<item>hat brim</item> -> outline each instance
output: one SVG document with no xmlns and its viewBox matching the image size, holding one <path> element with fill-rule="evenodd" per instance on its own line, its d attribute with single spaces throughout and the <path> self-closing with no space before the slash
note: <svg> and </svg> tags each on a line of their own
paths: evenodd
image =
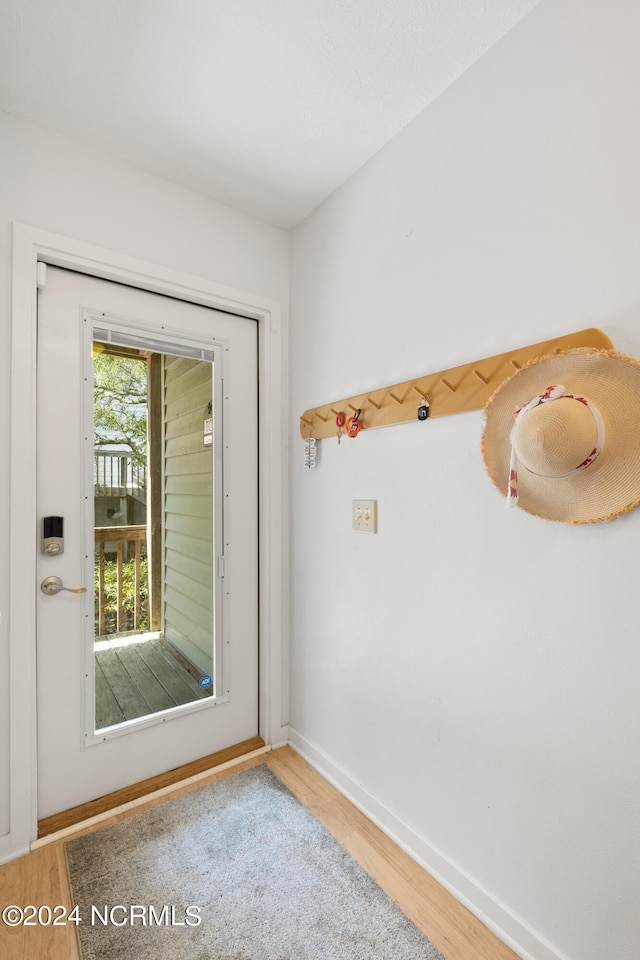
<svg viewBox="0 0 640 960">
<path fill-rule="evenodd" d="M 640 360 L 614 351 L 576 348 L 531 361 L 500 386 L 487 403 L 482 438 L 482 453 L 488 474 L 498 490 L 506 498 L 509 477 L 510 437 L 515 410 L 552 385 L 563 384 L 567 393 L 583 395 L 598 408 L 605 424 L 605 440 L 602 452 L 589 467 L 571 476 L 562 478 L 547 478 L 534 475 L 521 466 L 518 473 L 519 508 L 538 517 L 576 524 L 598 522 L 613 518 L 640 505 Z"/>
</svg>

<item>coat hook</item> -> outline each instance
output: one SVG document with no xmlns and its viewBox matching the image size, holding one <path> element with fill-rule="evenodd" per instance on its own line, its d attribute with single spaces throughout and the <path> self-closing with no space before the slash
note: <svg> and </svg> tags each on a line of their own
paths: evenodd
<svg viewBox="0 0 640 960">
<path fill-rule="evenodd" d="M 301 416 L 300 419 L 307 425 L 311 427 L 312 425 L 313 427 L 313 420 L 309 420 L 307 419 L 303 416 Z"/>
<path fill-rule="evenodd" d="M 420 388 L 414 384 L 413 384 L 411 388 L 411 389 L 417 393 L 420 398 L 426 398 L 426 393 L 424 389 Z"/>
<path fill-rule="evenodd" d="M 370 397 L 368 395 L 367 400 L 367 402 L 371 403 L 375 408 L 379 410 L 381 408 L 381 404 L 379 404 Z"/>
<path fill-rule="evenodd" d="M 514 359 L 510 359 L 510 362 L 512 365 L 516 370 L 520 370 L 521 369 L 521 365 Z"/>
<path fill-rule="evenodd" d="M 452 392 L 456 392 L 456 387 L 451 385 L 446 379 L 442 378 L 440 378 L 440 382 Z"/>
<path fill-rule="evenodd" d="M 357 413 L 360 408 L 357 407 L 350 403 L 348 403 L 347 406 L 355 413 Z"/>
<path fill-rule="evenodd" d="M 315 413 L 322 421 L 326 423 L 328 418 L 329 417 L 326 417 L 317 410 L 316 409 Z"/>
<path fill-rule="evenodd" d="M 489 381 L 482 374 L 477 369 L 473 369 L 473 372 L 476 376 L 479 379 L 486 385 L 488 385 Z"/>
<path fill-rule="evenodd" d="M 341 411 L 334 409 L 336 408 L 331 407 L 330 410 L 334 415 L 334 416 L 338 416 L 340 412 Z"/>
<path fill-rule="evenodd" d="M 402 405 L 403 401 L 403 399 L 398 398 L 394 393 L 390 391 L 389 394 L 393 400 Z"/>
</svg>

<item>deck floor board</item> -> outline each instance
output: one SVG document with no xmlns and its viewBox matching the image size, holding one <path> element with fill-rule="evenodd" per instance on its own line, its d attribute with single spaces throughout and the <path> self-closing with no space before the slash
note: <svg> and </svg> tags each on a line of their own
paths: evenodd
<svg viewBox="0 0 640 960">
<path fill-rule="evenodd" d="M 102 729 L 132 719 L 141 717 L 203 698 L 208 695 L 171 652 L 169 646 L 161 639 L 154 638 L 135 643 L 96 652 L 96 729 Z"/>
</svg>

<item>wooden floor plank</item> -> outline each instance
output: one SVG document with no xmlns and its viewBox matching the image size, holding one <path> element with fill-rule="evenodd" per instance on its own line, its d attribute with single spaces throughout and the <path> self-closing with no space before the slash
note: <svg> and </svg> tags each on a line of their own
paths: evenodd
<svg viewBox="0 0 640 960">
<path fill-rule="evenodd" d="M 150 712 L 158 712 L 172 707 L 176 704 L 173 699 L 165 689 L 158 681 L 148 666 L 140 656 L 139 644 L 122 647 L 117 650 L 120 661 L 143 698 L 149 706 Z"/>
<path fill-rule="evenodd" d="M 105 678 L 126 720 L 130 720 L 149 715 L 152 711 L 149 705 L 143 697 L 119 658 L 117 648 L 97 652 L 95 656 L 102 669 Z"/>
<path fill-rule="evenodd" d="M 179 674 L 158 649 L 150 645 L 145 645 L 139 652 L 141 657 L 161 684 L 174 700 L 174 704 L 183 704 L 199 698 L 201 692 L 195 684 L 195 689 Z"/>
<path fill-rule="evenodd" d="M 304 796 L 319 814 L 325 825 L 398 904 L 405 913 L 439 948 L 447 960 L 518 960 L 517 956 L 417 864 L 412 860 L 289 747 L 284 747 L 208 777 L 204 783 L 232 775 L 241 769 L 264 762 L 298 797 Z M 0 867 L 0 903 L 62 904 L 72 908 L 66 875 L 63 840 L 56 840 L 20 859 Z M 25 960 L 31 956 L 51 960 L 80 960 L 73 927 L 0 929 L 0 956 L 5 960 Z M 173 797 L 200 787 L 202 783 L 176 787 Z M 143 810 L 166 801 L 167 797 L 155 799 L 137 810 Z M 121 812 L 109 822 L 135 816 L 136 812 Z M 99 828 L 79 828 L 77 835 Z"/>
<path fill-rule="evenodd" d="M 298 761 L 298 756 L 293 750 L 289 751 L 280 750 L 275 753 L 271 763 L 272 768 L 300 801 L 312 811 L 322 808 L 324 804 L 329 803 L 336 798 L 337 791 L 309 765 L 301 766 Z"/>
<path fill-rule="evenodd" d="M 192 692 L 199 698 L 205 698 L 210 695 L 209 691 L 204 689 L 199 686 L 199 681 L 201 674 L 199 673 L 197 679 L 189 671 L 181 659 L 181 655 L 177 649 L 175 650 L 169 642 L 164 638 L 160 638 L 154 644 L 154 649 L 159 655 L 165 659 L 172 669 L 187 685 Z"/>
<path fill-rule="evenodd" d="M 99 729 L 124 722 L 126 719 L 115 697 L 99 661 L 96 656 L 95 663 L 95 727 Z"/>
<path fill-rule="evenodd" d="M 40 849 L 0 867 L 0 902 L 2 906 L 14 904 L 23 908 L 29 905 L 38 906 L 63 906 L 69 912 L 72 908 L 63 851 L 60 844 Z M 79 960 L 75 929 L 73 925 L 43 925 L 34 926 L 0 927 L 0 956 L 5 960 L 29 960 L 33 958 L 46 958 L 52 960 Z M 55 914 L 60 919 L 61 913 Z"/>
</svg>

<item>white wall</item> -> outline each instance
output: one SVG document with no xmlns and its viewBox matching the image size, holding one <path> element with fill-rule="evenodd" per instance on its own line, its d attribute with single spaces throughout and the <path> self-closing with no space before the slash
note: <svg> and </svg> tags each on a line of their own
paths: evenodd
<svg viewBox="0 0 640 960">
<path fill-rule="evenodd" d="M 479 412 L 363 433 L 355 440 L 322 440 L 317 468 L 305 470 L 297 417 L 308 407 L 594 325 L 604 330 L 619 349 L 640 357 L 640 6 L 633 0 L 547 0 L 296 230 L 292 240 L 292 581 L 291 720 L 293 741 L 380 817 L 527 957 L 634 960 L 640 955 L 640 836 L 638 814 L 640 758 L 640 668 L 638 562 L 640 510 L 604 525 L 576 527 L 538 520 L 520 511 L 509 511 L 483 472 Z M 380 532 L 372 536 L 350 532 L 351 499 L 377 498 Z"/>
<path fill-rule="evenodd" d="M 9 379 L 11 278 L 11 221 L 17 221 L 277 301 L 285 307 L 288 297 L 288 237 L 286 233 L 113 160 L 103 154 L 5 114 L 0 114 L 0 449 L 6 453 L 0 460 L 0 610 L 4 619 L 0 627 L 0 837 L 9 830 L 7 641 L 9 560 L 7 542 L 9 498 Z M 25 516 L 25 536 L 33 536 L 33 517 Z M 282 337 L 271 345 L 274 352 L 287 340 L 283 324 Z"/>
</svg>

